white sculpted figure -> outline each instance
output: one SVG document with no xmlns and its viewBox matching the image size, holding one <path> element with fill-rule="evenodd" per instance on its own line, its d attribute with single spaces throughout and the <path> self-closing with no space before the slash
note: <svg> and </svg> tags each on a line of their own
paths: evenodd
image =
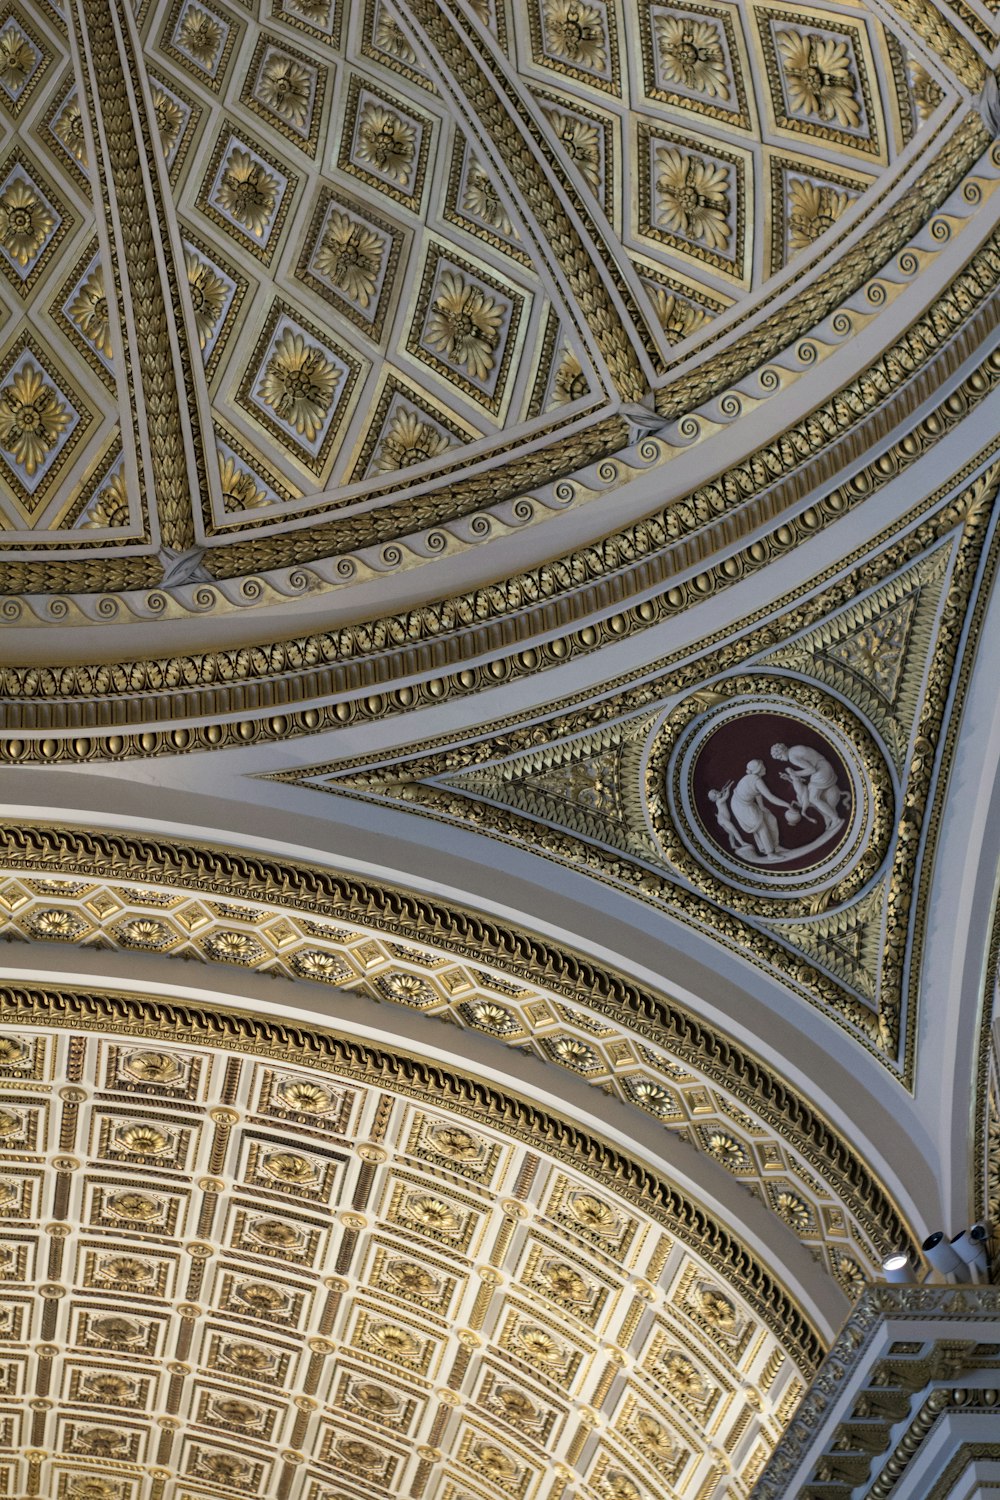
<svg viewBox="0 0 1000 1500">
<path fill-rule="evenodd" d="M 781 847 L 777 821 L 764 802 L 786 809 L 791 805 L 771 792 L 765 783 L 766 767 L 762 760 L 754 759 L 747 764 L 746 773 L 736 784 L 731 797 L 731 808 L 733 816 L 743 831 L 752 837 L 760 854 L 773 857 L 784 852 Z"/>
<path fill-rule="evenodd" d="M 799 744 L 789 747 L 777 742 L 770 750 L 772 759 L 788 764 L 780 774 L 793 788 L 796 802 L 803 816 L 812 817 L 814 809 L 823 820 L 826 834 L 832 833 L 844 823 L 840 804 L 851 795 L 839 788 L 835 768 L 826 757 L 814 749 Z"/>
<path fill-rule="evenodd" d="M 727 837 L 732 851 L 741 854 L 751 853 L 754 847 L 746 842 L 733 820 L 729 805 L 729 795 L 734 784 L 731 779 L 720 789 L 708 790 L 708 798 L 714 804 L 716 820 Z"/>
</svg>

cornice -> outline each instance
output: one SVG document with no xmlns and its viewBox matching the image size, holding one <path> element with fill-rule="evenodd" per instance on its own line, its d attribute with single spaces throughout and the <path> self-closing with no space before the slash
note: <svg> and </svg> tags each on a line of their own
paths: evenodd
<svg viewBox="0 0 1000 1500">
<path fill-rule="evenodd" d="M 741 1107 L 750 1109 L 796 1149 L 859 1219 L 880 1251 L 904 1244 L 915 1251 L 915 1236 L 895 1203 L 853 1144 L 836 1131 L 815 1107 L 758 1058 L 666 996 L 639 986 L 622 974 L 527 932 L 434 900 L 317 867 L 214 847 L 47 825 L 27 825 L 5 829 L 0 837 L 0 869 L 49 877 L 134 881 L 146 887 L 185 890 L 213 900 L 253 900 L 276 912 L 301 912 L 311 921 L 352 922 L 400 941 L 428 945 L 516 979 L 522 974 L 611 1023 L 622 1025 L 683 1064 L 690 1064 Z"/>
<path fill-rule="evenodd" d="M 813 1371 L 825 1352 L 822 1339 L 796 1301 L 751 1251 L 706 1211 L 641 1162 L 570 1121 L 480 1079 L 474 1079 L 398 1050 L 388 1051 L 326 1029 L 308 1029 L 230 1009 L 221 1010 L 144 995 L 4 984 L 0 988 L 0 1012 L 9 1023 L 158 1039 L 168 1034 L 175 1045 L 202 1044 L 233 1052 L 273 1058 L 367 1083 L 481 1120 L 523 1143 L 541 1145 L 547 1154 L 608 1186 L 703 1256 L 712 1267 L 736 1285 L 769 1328 L 792 1346 L 803 1369 Z"/>
<path fill-rule="evenodd" d="M 294 736 L 462 696 L 589 654 L 604 644 L 644 630 L 756 573 L 873 496 L 887 480 L 906 469 L 978 405 L 1000 380 L 1000 351 L 991 352 L 935 409 L 859 471 L 805 508 L 692 576 L 671 584 L 674 545 L 690 531 L 690 546 L 705 523 L 730 544 L 734 518 L 758 525 L 762 512 L 746 499 L 765 487 L 772 523 L 817 475 L 816 455 L 831 434 L 852 439 L 837 461 L 842 467 L 857 450 L 851 430 L 866 418 L 887 433 L 925 392 L 913 378 L 929 356 L 942 355 L 935 382 L 965 361 L 992 324 L 983 302 L 1000 276 L 1000 241 L 993 241 L 976 255 L 945 297 L 877 364 L 799 427 L 685 501 L 594 546 L 497 584 L 401 615 L 316 636 L 187 657 L 57 668 L 7 667 L 0 678 L 9 704 L 0 757 L 13 761 L 68 761 L 166 754 Z M 566 616 L 610 610 L 601 620 L 566 630 Z M 787 474 L 790 490 L 777 501 L 773 483 Z M 630 594 L 660 589 L 637 604 L 623 604 Z M 490 659 L 474 668 L 459 664 L 481 653 Z M 520 644 L 554 628 L 558 631 L 540 644 Z M 249 710 L 252 716 L 221 723 L 221 716 Z M 172 726 L 129 731 L 135 721 Z M 391 683 L 416 672 L 420 679 L 395 688 Z M 177 726 L 178 713 L 201 724 Z"/>
<path fill-rule="evenodd" d="M 862 1044 L 911 1086 L 928 881 L 963 700 L 1000 545 L 991 535 L 997 478 L 995 464 L 983 469 L 981 454 L 935 496 L 898 526 L 843 562 L 825 591 L 809 586 L 779 603 L 783 613 L 730 637 L 703 643 L 699 655 L 660 663 L 634 688 L 608 683 L 599 703 L 585 697 L 538 724 L 503 723 L 470 746 L 439 738 L 380 765 L 362 757 L 271 774 L 274 779 L 365 799 L 390 800 L 427 816 L 466 824 L 488 837 L 528 847 L 541 856 L 568 865 L 713 935 L 847 1027 Z M 739 910 L 760 911 L 769 903 L 735 895 L 693 871 L 682 850 L 664 862 L 638 846 L 646 816 L 640 807 L 631 821 L 633 843 L 614 847 L 584 827 L 560 826 L 559 820 L 522 815 L 515 807 L 473 796 L 454 775 L 639 714 L 669 713 L 682 722 L 702 707 L 705 694 L 733 691 L 756 657 L 759 675 L 773 670 L 775 648 L 824 620 L 928 551 L 951 533 L 957 538 L 957 550 L 896 802 L 880 753 L 870 744 L 866 756 L 881 813 L 862 879 L 887 878 L 885 931 L 880 944 L 880 994 L 876 1010 L 796 948 L 782 943 L 779 926 L 750 926 Z M 797 673 L 785 674 L 788 695 L 816 692 L 816 682 Z M 646 796 L 654 824 L 672 852 L 676 842 Z M 623 782 L 619 795 L 637 801 L 639 787 Z M 942 741 L 941 762 L 927 750 Z M 652 781 L 662 769 L 654 754 Z"/>
</svg>

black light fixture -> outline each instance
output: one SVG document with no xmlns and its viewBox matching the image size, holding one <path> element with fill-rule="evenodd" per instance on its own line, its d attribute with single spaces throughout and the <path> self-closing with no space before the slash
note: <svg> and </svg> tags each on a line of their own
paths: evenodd
<svg viewBox="0 0 1000 1500">
<path fill-rule="evenodd" d="M 957 1246 L 950 1242 L 943 1231 L 939 1230 L 926 1238 L 922 1243 L 921 1249 L 932 1268 L 944 1275 L 961 1274 L 965 1269 L 965 1261 L 957 1252 Z"/>
</svg>

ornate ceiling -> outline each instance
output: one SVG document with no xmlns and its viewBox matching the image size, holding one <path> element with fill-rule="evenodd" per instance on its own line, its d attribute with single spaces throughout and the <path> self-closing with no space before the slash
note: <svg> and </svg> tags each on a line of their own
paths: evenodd
<svg viewBox="0 0 1000 1500">
<path fill-rule="evenodd" d="M 91 1497 L 261 1495 L 325 1497 L 529 1494 L 583 1480 L 594 1495 L 635 1496 L 651 1485 L 693 1495 L 731 1464 L 745 1470 L 738 1493 L 764 1465 L 816 1359 L 817 1335 L 750 1256 L 675 1192 L 662 1198 L 641 1166 L 591 1145 L 588 1171 L 573 1166 L 584 1142 L 532 1106 L 454 1082 L 448 1107 L 427 1068 L 370 1048 L 290 1033 L 278 1049 L 244 1026 L 249 1056 L 218 1019 L 159 1009 L 171 1036 L 167 1050 L 128 1000 L 102 996 L 90 1016 L 68 995 L 69 1033 L 27 1027 L 3 1044 L 10 1103 L 0 1115 L 5 1149 L 18 1157 L 1 1175 L 5 1281 L 41 1279 L 33 1295 L 4 1295 L 6 1446 L 27 1450 L 3 1471 L 11 1492 Z M 743 1263 L 749 1295 L 735 1297 L 727 1273 Z M 60 1221 L 37 1233 L 40 1202 L 52 1202 Z M 705 1454 L 707 1428 L 727 1461 Z"/>
<path fill-rule="evenodd" d="M 732 418 L 762 409 L 751 446 L 792 409 L 803 377 L 900 299 L 923 306 L 911 283 L 957 237 L 979 239 L 969 211 L 992 194 L 997 170 L 975 101 L 986 79 L 987 20 L 957 28 L 949 12 L 829 5 L 796 14 L 769 3 L 708 6 L 533 0 L 529 5 L 341 5 L 338 0 L 289 0 L 258 7 L 141 2 L 133 14 L 102 3 L 5 11 L 0 305 L 7 320 L 0 363 L 0 445 L 9 619 L 48 623 L 204 616 L 329 591 L 366 611 L 381 578 L 380 605 L 420 587 L 400 576 L 488 544 L 511 544 L 567 508 L 618 515 L 613 499 L 638 471 L 668 486 L 734 463 L 747 446 Z M 837 421 L 813 435 L 814 450 L 836 437 Z M 306 659 L 330 661 L 330 647 L 314 644 Z M 703 531 L 707 515 L 673 520 Z M 723 508 L 746 513 L 746 491 Z M 551 524 L 537 546 L 549 556 Z"/>
<path fill-rule="evenodd" d="M 766 1468 L 818 1363 L 887 1253 L 999 1209 L 999 1072 L 989 1044 L 997 978 L 1000 721 L 989 643 L 998 628 L 1000 33 L 986 0 L 839 0 L 792 8 L 771 0 L 136 0 L 5 0 L 0 7 L 0 902 L 0 1280 L 0 1491 L 34 1500 L 742 1500 Z"/>
</svg>

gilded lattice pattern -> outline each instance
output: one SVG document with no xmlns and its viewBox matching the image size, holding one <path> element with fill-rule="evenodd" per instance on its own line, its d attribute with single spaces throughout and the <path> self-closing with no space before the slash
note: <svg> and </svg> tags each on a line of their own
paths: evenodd
<svg viewBox="0 0 1000 1500">
<path fill-rule="evenodd" d="M 968 83 L 975 69 L 943 17 L 907 17 L 934 52 L 916 60 L 889 24 L 842 7 L 788 11 L 772 0 L 706 1 L 532 0 L 512 19 L 486 0 L 460 19 L 431 0 L 407 8 L 372 0 L 350 12 L 332 0 L 281 0 L 261 23 L 223 0 L 158 0 L 141 8 L 142 55 L 101 4 L 81 13 L 73 47 L 55 20 L 9 0 L 0 9 L 0 109 L 14 130 L 0 165 L 0 272 L 29 317 L 38 298 L 60 332 L 54 353 L 61 391 L 96 373 L 103 401 L 44 505 L 15 505 L 4 526 L 17 532 L 73 526 L 97 498 L 93 486 L 121 407 L 123 471 L 136 545 L 112 560 L 19 562 L 9 581 L 74 593 L 74 578 L 139 589 L 174 575 L 145 534 L 145 496 L 159 496 L 162 537 L 171 557 L 187 556 L 199 526 L 213 543 L 210 567 L 191 558 L 191 570 L 236 575 L 330 553 L 338 488 L 351 483 L 377 503 L 377 519 L 351 494 L 353 529 L 382 544 L 418 515 L 434 522 L 470 508 L 464 467 L 492 453 L 490 495 L 517 496 L 540 475 L 557 477 L 622 445 L 624 425 L 592 426 L 592 443 L 562 442 L 562 424 L 667 382 L 674 349 L 725 331 L 717 316 L 794 263 L 802 282 L 877 203 L 891 200 L 899 151 L 936 153 L 955 100 L 949 65 Z M 259 349 L 247 309 L 282 304 L 304 347 Z M 242 501 L 216 456 L 213 427 L 248 451 L 249 487 Z M 973 157 L 971 138 L 939 171 L 928 205 Z M 132 324 L 116 311 L 123 283 L 150 313 Z M 387 414 L 380 402 L 390 380 L 413 392 L 407 408 Z M 844 289 L 856 287 L 871 265 L 837 262 Z M 497 70 L 478 55 L 485 33 L 508 60 Z M 142 178 L 133 163 L 161 155 L 166 171 Z M 101 233 L 88 206 L 96 198 L 114 207 Z M 174 221 L 159 264 L 151 251 L 165 218 Z M 141 80 L 139 113 L 125 107 L 133 77 Z M 34 479 L 16 457 L 18 499 Z M 309 324 L 327 330 L 326 348 L 304 337 Z M 203 497 L 197 526 L 188 511 L 190 494 Z M 416 512 L 405 497 L 414 483 L 424 487 Z M 726 379 L 748 372 L 736 359 Z"/>
<path fill-rule="evenodd" d="M 164 1043 L 150 1008 L 146 1022 L 84 1030 L 21 1026 L 2 1043 L 5 1104 L 0 1116 L 0 1218 L 3 1224 L 3 1473 L 14 1490 L 115 1500 L 196 1495 L 448 1496 L 471 1489 L 531 1499 L 557 1463 L 585 1494 L 697 1495 L 719 1452 L 772 1451 L 808 1371 L 800 1347 L 783 1348 L 737 1285 L 694 1245 L 665 1229 L 609 1180 L 564 1163 L 541 1131 L 520 1138 L 424 1098 L 419 1073 L 379 1085 L 358 1065 L 311 1067 L 297 1048 L 258 1041 L 257 1056 L 215 1048 L 207 1035 Z"/>
<path fill-rule="evenodd" d="M 249 968 L 289 979 L 309 980 L 369 995 L 507 1042 L 579 1075 L 598 1088 L 613 1093 L 717 1161 L 757 1192 L 819 1256 L 852 1296 L 880 1262 L 880 1230 L 791 1139 L 783 1139 L 756 1109 L 752 1094 L 728 1092 L 688 1058 L 678 1059 L 645 1028 L 634 1030 L 608 1014 L 593 1013 L 534 981 L 457 961 L 440 948 L 391 941 L 374 929 L 337 925 L 243 901 L 209 902 L 176 890 L 19 876 L 0 885 L 1 936 L 112 947 Z"/>
</svg>

